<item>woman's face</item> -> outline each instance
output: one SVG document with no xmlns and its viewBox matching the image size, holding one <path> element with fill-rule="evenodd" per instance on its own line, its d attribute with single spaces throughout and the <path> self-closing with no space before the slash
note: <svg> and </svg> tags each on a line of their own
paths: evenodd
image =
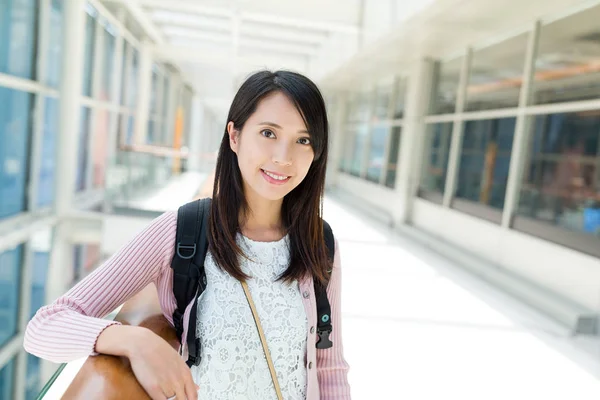
<svg viewBox="0 0 600 400">
<path fill-rule="evenodd" d="M 246 122 L 241 132 L 235 130 L 231 121 L 227 125 L 231 149 L 237 154 L 239 166 L 244 183 L 244 191 L 248 196 L 251 192 L 265 199 L 276 201 L 281 199 L 299 185 L 306 176 L 314 158 L 310 137 L 302 117 L 292 102 L 282 92 L 275 92 L 260 100 L 256 110 Z"/>
</svg>

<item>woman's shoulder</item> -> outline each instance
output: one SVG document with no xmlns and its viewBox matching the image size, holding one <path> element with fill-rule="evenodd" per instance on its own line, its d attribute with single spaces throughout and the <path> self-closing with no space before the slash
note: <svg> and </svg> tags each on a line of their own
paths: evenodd
<svg viewBox="0 0 600 400">
<path fill-rule="evenodd" d="M 177 211 L 167 211 L 154 219 L 149 224 L 138 236 L 136 240 L 145 247 L 147 251 L 157 251 L 164 254 L 163 264 L 170 264 L 170 260 L 172 259 L 175 249 L 176 236 L 177 230 Z"/>
</svg>

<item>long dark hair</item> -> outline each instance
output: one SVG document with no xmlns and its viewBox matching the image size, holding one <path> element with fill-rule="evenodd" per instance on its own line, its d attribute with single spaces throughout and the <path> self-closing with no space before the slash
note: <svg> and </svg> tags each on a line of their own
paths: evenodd
<svg viewBox="0 0 600 400">
<path fill-rule="evenodd" d="M 323 230 L 322 207 L 328 148 L 328 124 L 325 103 L 317 86 L 305 76 L 289 71 L 262 71 L 253 74 L 242 84 L 235 97 L 230 108 L 227 120 L 233 122 L 235 129 L 240 132 L 248 119 L 255 111 L 259 102 L 266 96 L 275 92 L 280 92 L 286 95 L 296 107 L 304 121 L 310 136 L 314 154 L 314 159 L 304 180 L 284 197 L 281 211 L 283 229 L 289 235 L 290 251 L 290 266 L 278 279 L 287 282 L 311 276 L 322 284 L 326 282 L 331 263 L 328 259 Z M 240 211 L 244 216 L 248 211 L 248 206 L 243 189 L 243 183 L 236 153 L 231 150 L 227 128 L 225 129 L 217 160 L 210 218 L 209 249 L 217 265 L 236 279 L 243 281 L 250 278 L 240 270 L 239 256 L 246 256 L 236 242 L 236 234 L 240 232 L 239 219 Z"/>
</svg>

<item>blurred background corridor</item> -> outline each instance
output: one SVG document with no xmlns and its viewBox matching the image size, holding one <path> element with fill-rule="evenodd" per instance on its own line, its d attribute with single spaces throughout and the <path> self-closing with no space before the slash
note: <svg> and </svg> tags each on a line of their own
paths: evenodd
<svg viewBox="0 0 600 400">
<path fill-rule="evenodd" d="M 316 82 L 326 98 L 330 127 L 330 149 L 324 214 L 339 240 L 344 274 L 343 295 L 344 348 L 351 367 L 349 377 L 354 399 L 600 399 L 600 24 L 600 0 L 543 0 L 403 0 L 0 0 L 0 400 L 112 398 L 99 390 L 115 383 L 121 370 L 109 361 L 86 359 L 60 365 L 38 359 L 22 350 L 26 324 L 40 307 L 51 302 L 88 274 L 161 213 L 212 193 L 213 170 L 230 103 L 241 82 L 253 71 L 287 69 L 305 74 Z M 154 310 L 151 289 L 105 317 L 138 324 Z"/>
</svg>

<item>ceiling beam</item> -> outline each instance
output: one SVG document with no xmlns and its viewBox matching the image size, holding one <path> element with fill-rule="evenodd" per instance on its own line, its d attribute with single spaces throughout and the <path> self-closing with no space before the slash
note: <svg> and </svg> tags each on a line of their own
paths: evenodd
<svg viewBox="0 0 600 400">
<path fill-rule="evenodd" d="M 160 47 L 154 47 L 154 57 L 160 60 L 171 60 L 185 63 L 186 62 L 211 66 L 215 66 L 221 69 L 227 69 L 234 70 L 230 51 L 219 54 L 203 51 L 199 48 L 194 46 L 179 46 L 167 45 Z M 238 55 L 236 60 L 239 65 L 245 65 L 256 66 L 261 65 L 265 66 L 286 64 L 293 65 L 297 69 L 306 62 L 306 56 L 298 55 L 288 57 L 262 53 L 259 51 L 253 51 L 251 55 Z"/>
<path fill-rule="evenodd" d="M 148 15 L 145 11 L 141 6 L 138 0 L 128 0 L 121 3 L 129 12 L 133 18 L 137 21 L 144 30 L 148 37 L 152 39 L 156 45 L 161 46 L 165 44 L 165 40 L 160 30 L 151 20 Z"/>
<path fill-rule="evenodd" d="M 302 31 L 297 32 L 287 29 L 282 29 L 278 27 L 261 25 L 259 29 L 255 29 L 255 27 L 249 24 L 246 24 L 241 27 L 240 33 L 243 37 L 258 38 L 262 38 L 275 41 L 310 44 L 322 44 L 329 37 L 329 33 L 322 33 L 311 31 L 300 32 Z"/>
<path fill-rule="evenodd" d="M 311 20 L 284 17 L 276 14 L 241 12 L 240 17 L 242 23 L 246 21 L 253 22 L 262 22 L 274 25 L 329 32 L 336 32 L 354 35 L 359 33 L 359 28 L 357 25 L 322 21 L 322 22 Z M 184 13 L 193 13 L 201 15 L 233 18 L 235 15 L 233 11 L 224 7 L 210 7 L 200 4 L 195 0 L 182 0 L 167 2 L 163 0 L 137 0 L 137 3 L 142 6 L 159 10 L 174 11 Z"/>
<path fill-rule="evenodd" d="M 161 10 L 174 11 L 185 13 L 192 13 L 209 16 L 213 16 L 231 18 L 233 14 L 230 10 L 224 7 L 211 7 L 200 4 L 195 0 L 190 1 L 184 0 L 165 2 L 165 0 L 138 0 L 139 4 L 145 7 L 157 9 Z"/>
<path fill-rule="evenodd" d="M 218 43 L 227 44 L 231 44 L 231 38 L 229 32 L 223 32 L 207 31 L 195 30 L 187 28 L 181 28 L 173 26 L 174 27 L 164 27 L 163 30 L 166 37 L 171 38 L 175 38 L 192 41 L 201 41 Z"/>
<path fill-rule="evenodd" d="M 317 54 L 319 48 L 309 44 L 294 44 L 271 41 L 266 41 L 263 39 L 258 39 L 242 37 L 239 44 L 240 48 L 247 49 L 261 49 L 266 51 L 287 54 L 295 54 L 309 56 L 313 56 Z"/>
<path fill-rule="evenodd" d="M 150 17 L 158 26 L 174 26 L 200 30 L 210 30 L 224 32 L 229 32 L 232 28 L 232 21 L 228 19 L 204 17 L 193 15 L 186 15 L 186 18 L 180 18 L 182 14 L 165 10 L 155 11 L 149 10 Z"/>
<path fill-rule="evenodd" d="M 353 35 L 358 34 L 359 30 L 359 27 L 355 25 L 329 22 L 324 21 L 320 22 L 312 20 L 308 20 L 284 17 L 276 14 L 254 13 L 245 12 L 241 14 L 242 20 L 252 22 L 259 22 L 281 26 L 286 26 L 303 29 L 315 30 L 329 32 L 343 33 Z"/>
</svg>

